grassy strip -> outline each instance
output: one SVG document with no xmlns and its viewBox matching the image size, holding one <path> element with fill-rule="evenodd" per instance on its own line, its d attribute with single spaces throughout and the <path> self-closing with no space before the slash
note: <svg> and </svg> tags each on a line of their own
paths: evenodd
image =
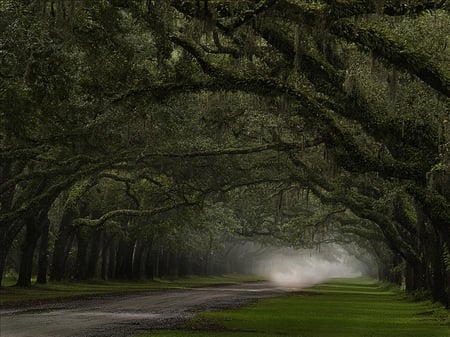
<svg viewBox="0 0 450 337">
<path fill-rule="evenodd" d="M 182 331 L 161 331 L 144 335 L 140 337 L 225 337 L 279 337 L 284 336 L 297 337 L 450 337 L 449 313 L 440 306 L 427 301 L 417 302 L 409 298 L 402 292 L 378 282 L 367 280 L 335 280 L 335 281 L 287 296 L 265 300 L 242 309 L 198 314 Z"/>
<path fill-rule="evenodd" d="M 184 278 L 169 280 L 163 279 L 144 281 L 99 281 L 81 282 L 53 282 L 43 285 L 34 285 L 29 288 L 24 288 L 12 286 L 0 287 L 0 305 L 16 305 L 44 301 L 83 297 L 88 296 L 130 292 L 150 291 L 154 290 L 171 289 L 188 288 L 213 285 L 228 284 L 233 284 L 243 282 L 247 282 L 261 280 L 257 277 L 248 275 L 227 275 L 223 276 L 212 276 L 204 277 L 192 276 Z"/>
</svg>

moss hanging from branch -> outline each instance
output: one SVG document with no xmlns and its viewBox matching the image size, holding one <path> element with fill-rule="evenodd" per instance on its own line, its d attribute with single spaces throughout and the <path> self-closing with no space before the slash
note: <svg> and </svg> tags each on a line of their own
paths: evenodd
<svg viewBox="0 0 450 337">
<path fill-rule="evenodd" d="M 296 110 L 306 118 L 312 120 L 318 128 L 326 143 L 333 147 L 339 146 L 346 151 L 339 156 L 340 164 L 351 171 L 360 172 L 377 171 L 384 176 L 405 179 L 411 179 L 415 181 L 422 181 L 428 168 L 427 164 L 422 162 L 403 162 L 388 157 L 378 158 L 359 144 L 349 131 L 339 124 L 331 112 L 316 101 L 313 94 L 306 91 L 299 90 L 278 82 L 274 79 L 254 76 L 246 78 L 217 67 L 206 60 L 202 51 L 191 42 L 172 36 L 172 41 L 185 49 L 193 55 L 199 63 L 204 72 L 212 76 L 221 83 L 224 89 L 231 90 L 238 90 L 255 93 L 261 95 L 287 95 L 302 105 Z"/>
<path fill-rule="evenodd" d="M 348 21 L 338 21 L 331 27 L 331 31 L 335 34 L 349 41 L 356 43 L 364 48 L 364 50 L 369 50 L 376 56 L 390 63 L 398 69 L 403 69 L 416 76 L 433 88 L 445 96 L 450 97 L 450 80 L 429 57 L 399 42 L 394 40 L 385 34 L 371 27 L 365 28 L 360 27 Z"/>
</svg>

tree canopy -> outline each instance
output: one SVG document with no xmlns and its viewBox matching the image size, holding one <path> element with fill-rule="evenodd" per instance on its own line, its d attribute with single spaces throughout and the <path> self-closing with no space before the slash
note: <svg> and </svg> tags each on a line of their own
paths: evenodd
<svg viewBox="0 0 450 337">
<path fill-rule="evenodd" d="M 448 300 L 450 229 L 450 115 L 450 4 L 446 1 L 401 1 L 216 0 L 88 1 L 5 1 L 0 3 L 0 163 L 0 276 L 12 265 L 19 264 L 19 284 L 29 286 L 36 254 L 40 283 L 47 279 L 107 277 L 129 278 L 232 271 L 231 253 L 235 242 L 251 238 L 306 248 L 332 242 L 357 244 L 377 258 L 379 277 L 403 283 L 410 290 L 430 290 L 436 300 Z M 12 261 L 19 242 L 23 242 L 18 261 Z"/>
</svg>

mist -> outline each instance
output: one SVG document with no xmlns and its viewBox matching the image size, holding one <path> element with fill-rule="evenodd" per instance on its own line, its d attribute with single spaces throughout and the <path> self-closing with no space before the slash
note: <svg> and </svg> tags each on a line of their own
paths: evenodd
<svg viewBox="0 0 450 337">
<path fill-rule="evenodd" d="M 345 247 L 337 245 L 329 245 L 321 247 L 320 251 L 315 249 L 309 249 L 297 250 L 288 248 L 274 249 L 260 257 L 256 263 L 255 268 L 255 272 L 280 286 L 294 288 L 303 288 L 318 284 L 333 278 L 354 278 L 368 275 L 370 272 L 370 267 L 354 256 L 350 254 Z"/>
</svg>

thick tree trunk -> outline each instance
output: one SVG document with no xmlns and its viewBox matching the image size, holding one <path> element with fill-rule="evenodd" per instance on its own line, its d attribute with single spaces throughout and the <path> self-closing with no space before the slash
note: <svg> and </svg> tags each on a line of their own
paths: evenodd
<svg viewBox="0 0 450 337">
<path fill-rule="evenodd" d="M 176 278 L 179 277 L 179 261 L 178 252 L 169 252 L 168 257 L 168 266 L 169 276 Z"/>
<path fill-rule="evenodd" d="M 153 250 L 152 247 L 148 247 L 146 256 L 145 267 L 145 274 L 146 278 L 153 280 L 155 276 L 155 255 Z"/>
<path fill-rule="evenodd" d="M 20 264 L 18 281 L 17 282 L 17 286 L 27 287 L 31 285 L 32 270 L 33 264 L 33 259 L 35 250 L 39 237 L 39 233 L 35 218 L 29 217 L 25 220 L 26 226 L 26 233 L 24 242 L 22 246 Z"/>
<path fill-rule="evenodd" d="M 5 271 L 6 265 L 6 261 L 9 251 L 14 240 L 23 228 L 24 226 L 24 221 L 20 221 L 13 225 L 12 225 L 8 231 L 3 233 L 0 242 L 0 285 L 1 285 Z"/>
<path fill-rule="evenodd" d="M 108 238 L 106 232 L 103 232 L 103 242 L 101 256 L 101 279 L 106 280 L 108 279 L 108 269 L 111 262 L 110 253 L 110 246 L 112 245 L 113 237 Z"/>
<path fill-rule="evenodd" d="M 158 260 L 158 276 L 160 277 L 164 277 L 169 275 L 170 256 L 168 251 L 161 248 L 159 253 Z"/>
<path fill-rule="evenodd" d="M 178 276 L 181 277 L 185 276 L 189 274 L 190 266 L 190 264 L 188 258 L 185 254 L 178 254 L 177 262 L 178 268 Z"/>
<path fill-rule="evenodd" d="M 70 225 L 72 221 L 74 216 L 74 212 L 70 209 L 66 209 L 64 212 L 60 222 L 59 231 L 55 244 L 53 252 L 50 274 L 50 280 L 57 281 L 61 281 L 65 276 L 65 270 L 68 254 L 71 248 L 74 237 L 74 232 Z"/>
<path fill-rule="evenodd" d="M 147 256 L 146 252 L 148 248 L 148 243 L 143 243 L 137 244 L 136 249 L 134 255 L 133 266 L 132 270 L 133 276 L 134 279 L 138 279 L 142 278 L 143 265 L 145 261 L 144 256 Z"/>
<path fill-rule="evenodd" d="M 66 277 L 66 267 L 67 259 L 73 243 L 75 235 L 72 229 L 66 229 L 60 233 L 55 243 L 52 260 L 50 272 L 50 280 L 55 281 L 60 281 Z"/>
<path fill-rule="evenodd" d="M 116 265 L 116 278 L 121 279 L 133 279 L 133 274 L 132 270 L 133 266 L 133 258 L 135 246 L 135 241 L 128 242 L 123 240 L 119 241 L 119 246 L 117 254 Z"/>
<path fill-rule="evenodd" d="M 448 297 L 446 291 L 446 285 L 444 260 L 443 261 L 442 251 L 441 247 L 436 245 L 432 252 L 432 294 L 433 300 L 438 301 L 448 306 Z"/>
<path fill-rule="evenodd" d="M 100 254 L 102 237 L 102 230 L 100 229 L 96 229 L 91 236 L 90 245 L 90 251 L 87 263 L 87 272 L 86 276 L 88 279 L 95 278 L 97 275 L 97 270 L 98 262 Z"/>
<path fill-rule="evenodd" d="M 37 279 L 37 283 L 41 284 L 45 284 L 47 281 L 48 263 L 49 251 L 48 253 L 49 239 L 49 234 L 50 222 L 47 215 L 45 217 L 42 230 L 40 246 L 39 251 L 38 268 Z"/>
<path fill-rule="evenodd" d="M 6 245 L 4 242 L 0 242 L 0 287 L 2 284 L 3 278 L 5 271 L 6 264 L 6 260 L 10 247 L 10 245 Z"/>
<path fill-rule="evenodd" d="M 86 263 L 88 246 L 88 242 L 84 237 L 83 233 L 78 233 L 77 242 L 77 250 L 76 265 L 75 278 L 79 280 L 84 280 L 86 279 L 87 271 L 87 267 Z"/>
<path fill-rule="evenodd" d="M 117 263 L 117 250 L 118 252 L 117 244 L 115 240 L 110 243 L 108 251 L 108 278 L 114 278 L 116 277 L 117 269 L 116 271 Z"/>
</svg>

